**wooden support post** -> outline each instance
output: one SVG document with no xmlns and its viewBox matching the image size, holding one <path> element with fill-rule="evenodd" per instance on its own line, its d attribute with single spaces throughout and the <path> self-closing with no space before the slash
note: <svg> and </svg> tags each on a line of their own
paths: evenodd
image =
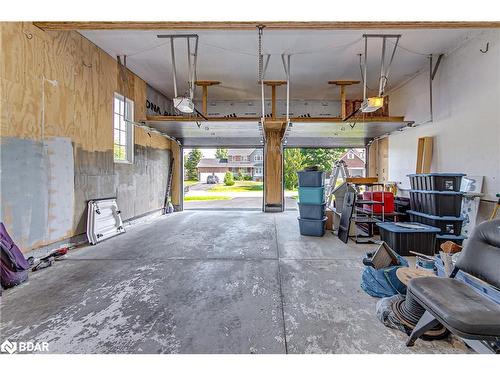
<svg viewBox="0 0 500 375">
<path fill-rule="evenodd" d="M 194 83 L 198 86 L 203 88 L 202 89 L 202 111 L 203 115 L 207 115 L 208 111 L 208 86 L 217 85 L 221 83 L 218 81 L 203 80 L 199 80 Z"/>
<path fill-rule="evenodd" d="M 283 210 L 283 158 L 281 146 L 281 142 L 286 124 L 286 121 L 280 120 L 265 120 L 264 125 L 264 130 L 266 134 L 265 153 L 265 157 L 264 161 L 265 171 L 264 182 L 265 186 L 264 207 L 265 211 L 279 211 Z"/>
<path fill-rule="evenodd" d="M 182 166 L 181 149 L 179 145 L 175 141 L 171 141 L 171 145 L 172 157 L 174 161 L 172 168 L 173 168 L 172 182 L 171 191 L 171 200 L 172 204 L 176 210 L 180 210 L 181 206 L 183 192 L 181 187 L 182 171 Z"/>
<path fill-rule="evenodd" d="M 271 117 L 274 121 L 276 118 L 277 111 L 276 102 L 276 88 L 277 86 L 286 85 L 287 82 L 282 80 L 264 80 L 264 84 L 271 87 L 272 89 L 272 112 Z"/>
<path fill-rule="evenodd" d="M 343 119 L 347 117 L 346 104 L 346 102 L 345 87 L 353 84 L 357 84 L 361 81 L 351 80 L 334 80 L 327 83 L 332 84 L 334 84 L 340 87 L 341 112 L 341 118 Z"/>
</svg>

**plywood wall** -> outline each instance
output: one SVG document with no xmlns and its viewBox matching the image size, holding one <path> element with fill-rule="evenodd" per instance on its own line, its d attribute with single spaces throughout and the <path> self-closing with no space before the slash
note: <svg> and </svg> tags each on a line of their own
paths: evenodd
<svg viewBox="0 0 500 375">
<path fill-rule="evenodd" d="M 161 204 L 160 191 L 164 191 L 165 176 L 168 172 L 170 141 L 159 135 L 136 127 L 134 132 L 137 161 L 134 165 L 115 167 L 113 160 L 113 130 L 112 126 L 113 94 L 118 92 L 132 99 L 135 104 L 135 121 L 145 120 L 146 83 L 127 69 L 124 80 L 114 59 L 75 31 L 42 31 L 30 23 L 0 23 L 0 115 L 2 146 L 2 220 L 24 251 L 85 232 L 85 209 L 87 200 L 109 196 L 128 197 L 135 202 L 125 202 L 130 216 L 141 214 Z M 149 202 L 137 203 L 135 189 L 142 189 Z M 147 176 L 149 183 L 144 185 L 137 175 Z"/>
</svg>

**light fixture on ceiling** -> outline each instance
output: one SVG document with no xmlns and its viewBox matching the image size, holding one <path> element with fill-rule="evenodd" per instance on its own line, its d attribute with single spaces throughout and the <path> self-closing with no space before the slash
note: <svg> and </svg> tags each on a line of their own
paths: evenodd
<svg viewBox="0 0 500 375">
<path fill-rule="evenodd" d="M 189 98 L 180 96 L 178 97 L 173 98 L 173 102 L 174 108 L 175 108 L 181 112 L 186 113 L 193 113 L 194 111 L 194 104 L 192 100 Z"/>
<path fill-rule="evenodd" d="M 374 112 L 379 109 L 383 107 L 384 103 L 384 97 L 371 97 L 364 99 L 364 100 L 361 105 L 361 110 L 363 113 L 367 113 Z"/>
</svg>

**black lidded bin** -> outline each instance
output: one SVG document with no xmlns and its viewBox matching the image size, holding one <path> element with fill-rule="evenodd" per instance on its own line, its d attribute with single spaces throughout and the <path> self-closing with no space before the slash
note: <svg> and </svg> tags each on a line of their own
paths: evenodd
<svg viewBox="0 0 500 375">
<path fill-rule="evenodd" d="M 460 216 L 463 192 L 444 191 L 410 190 L 410 204 L 413 211 L 422 212 L 436 216 L 452 216 L 456 217 Z"/>
<path fill-rule="evenodd" d="M 299 211 L 301 220 L 302 219 L 318 220 L 322 220 L 325 217 L 326 203 L 320 204 L 322 205 L 310 204 L 303 204 L 299 202 L 298 203 Z"/>
<path fill-rule="evenodd" d="M 306 170 L 297 172 L 299 185 L 301 187 L 323 187 L 324 185 L 325 177 L 325 173 L 321 171 L 304 171 Z"/>
<path fill-rule="evenodd" d="M 301 235 L 321 237 L 324 236 L 327 217 L 326 216 L 320 220 L 315 220 L 305 219 L 298 217 L 299 226 Z"/>
<path fill-rule="evenodd" d="M 410 178 L 411 189 L 416 190 L 441 191 L 450 191 L 459 192 L 462 178 L 466 174 L 454 173 L 430 173 L 426 174 L 411 174 L 407 176 Z"/>
<path fill-rule="evenodd" d="M 444 242 L 450 241 L 454 242 L 459 245 L 462 245 L 463 241 L 467 238 L 466 236 L 458 235 L 442 234 L 438 234 L 436 237 L 436 244 L 435 251 L 437 254 L 441 250 L 440 247 Z"/>
<path fill-rule="evenodd" d="M 389 246 L 400 255 L 405 256 L 413 256 L 415 255 L 409 252 L 412 251 L 431 256 L 435 255 L 434 254 L 436 243 L 436 235 L 440 232 L 439 228 L 434 227 L 419 223 L 399 223 L 400 224 L 408 224 L 417 225 L 421 228 L 407 228 L 397 225 L 398 223 L 385 222 L 375 224 L 379 227 L 381 240 L 386 242 Z"/>
<path fill-rule="evenodd" d="M 417 222 L 439 228 L 441 230 L 440 234 L 459 235 L 461 232 L 462 225 L 465 217 L 441 216 L 437 216 L 431 215 L 424 213 L 411 210 L 406 212 L 410 215 L 410 221 Z"/>
</svg>

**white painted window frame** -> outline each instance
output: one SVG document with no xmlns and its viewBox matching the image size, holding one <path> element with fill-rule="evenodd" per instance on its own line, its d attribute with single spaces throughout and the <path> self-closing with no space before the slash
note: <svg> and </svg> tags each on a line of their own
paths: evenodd
<svg viewBox="0 0 500 375">
<path fill-rule="evenodd" d="M 134 102 L 130 99 L 114 91 L 113 102 L 113 154 L 115 163 L 132 164 L 134 163 L 134 125 L 129 121 L 133 121 L 134 117 Z M 125 146 L 126 155 L 125 159 L 117 159 L 114 154 L 115 140 L 115 131 L 121 131 L 125 132 L 125 144 L 117 143 L 121 146 Z M 117 128 L 115 125 L 115 121 L 118 117 L 118 120 L 122 119 L 123 123 Z M 120 100 L 120 108 L 123 102 L 123 113 L 121 108 L 116 109 L 116 100 Z M 125 130 L 119 129 L 123 125 Z"/>
</svg>

